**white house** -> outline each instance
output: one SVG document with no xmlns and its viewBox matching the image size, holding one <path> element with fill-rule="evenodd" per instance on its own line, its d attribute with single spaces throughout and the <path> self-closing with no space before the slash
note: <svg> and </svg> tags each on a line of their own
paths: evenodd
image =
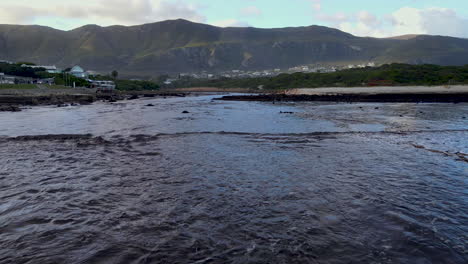
<svg viewBox="0 0 468 264">
<path fill-rule="evenodd" d="M 15 78 L 11 76 L 7 76 L 3 73 L 0 73 L 0 84 L 15 84 Z"/>
<path fill-rule="evenodd" d="M 91 83 L 91 87 L 94 88 L 95 88 L 99 91 L 111 91 L 115 90 L 116 86 L 114 82 L 113 81 L 99 80 L 86 80 Z"/>
<path fill-rule="evenodd" d="M 83 70 L 84 69 L 79 66 L 75 66 L 71 69 L 70 74 L 72 75 L 79 78 L 88 78 L 88 73 Z"/>
<path fill-rule="evenodd" d="M 57 74 L 63 72 L 54 65 L 52 66 L 41 66 L 39 67 L 45 68 L 48 73 L 50 73 Z"/>
</svg>

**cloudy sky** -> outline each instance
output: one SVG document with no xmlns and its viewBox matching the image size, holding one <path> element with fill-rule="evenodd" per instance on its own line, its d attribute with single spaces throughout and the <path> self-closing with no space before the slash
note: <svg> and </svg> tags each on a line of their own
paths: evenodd
<svg viewBox="0 0 468 264">
<path fill-rule="evenodd" d="M 408 34 L 431 34 L 444 35 L 468 38 L 468 0 L 232 0 L 228 1 L 218 0 L 0 0 L 0 24 L 36 24 L 49 26 L 60 29 L 67 30 L 87 24 L 96 24 L 104 26 L 119 24 L 124 25 L 133 25 L 154 22 L 169 19 L 183 18 L 188 20 L 226 27 L 231 26 L 249 26 L 266 28 L 296 26 L 319 25 L 334 27 L 359 36 L 387 37 Z"/>
</svg>

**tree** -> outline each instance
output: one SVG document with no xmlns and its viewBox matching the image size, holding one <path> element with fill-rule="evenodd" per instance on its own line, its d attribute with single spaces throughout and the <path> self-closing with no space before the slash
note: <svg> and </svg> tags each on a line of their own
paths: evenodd
<svg viewBox="0 0 468 264">
<path fill-rule="evenodd" d="M 23 65 L 34 66 L 37 65 L 35 63 L 27 62 L 18 62 L 15 64 L 19 65 Z"/>
<path fill-rule="evenodd" d="M 111 74 L 114 79 L 117 79 L 118 75 L 118 73 L 115 69 L 114 72 L 113 70 Z"/>
<path fill-rule="evenodd" d="M 161 84 L 165 82 L 166 80 L 170 78 L 170 76 L 166 74 L 162 74 L 164 75 L 159 75 L 157 79 L 157 82 Z"/>
</svg>

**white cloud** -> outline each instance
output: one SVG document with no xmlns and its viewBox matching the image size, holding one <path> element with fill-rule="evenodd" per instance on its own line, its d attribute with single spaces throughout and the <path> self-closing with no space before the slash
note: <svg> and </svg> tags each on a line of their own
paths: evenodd
<svg viewBox="0 0 468 264">
<path fill-rule="evenodd" d="M 204 7 L 199 5 L 189 4 L 196 1 L 182 0 L 0 0 L 0 24 L 43 24 L 68 29 L 86 24 L 97 24 L 105 26 L 118 24 L 125 25 L 132 25 L 155 22 L 170 19 L 184 18 L 195 22 L 206 22 L 207 18 L 203 15 Z M 316 19 L 327 26 L 335 27 L 359 36 L 385 37 L 408 34 L 430 34 L 445 35 L 468 38 L 468 19 L 461 16 L 458 10 L 438 7 L 422 8 L 403 7 L 385 15 L 377 15 L 365 10 L 356 13 L 336 12 L 325 12 L 324 6 L 332 2 L 318 0 L 300 0 L 308 4 Z M 262 15 L 262 10 L 257 7 L 254 0 L 243 0 L 250 5 L 239 11 L 239 16 L 212 23 L 219 26 L 250 26 L 245 21 L 249 18 Z M 339 11 L 340 7 L 330 6 Z"/>
<path fill-rule="evenodd" d="M 262 14 L 262 12 L 258 7 L 254 6 L 249 6 L 247 7 L 242 9 L 240 13 L 244 16 L 261 16 Z"/>
<path fill-rule="evenodd" d="M 392 14 L 393 34 L 399 35 L 408 34 L 422 34 L 443 35 L 463 37 L 468 37 L 468 19 L 460 17 L 455 10 L 446 8 L 432 8 L 420 9 L 405 7 L 400 9 Z"/>
<path fill-rule="evenodd" d="M 0 7 L 0 23 L 23 24 L 28 24 L 33 23 L 38 19 L 48 18 L 64 20 L 69 19 L 77 19 L 96 24 L 105 25 L 119 24 L 126 25 L 132 25 L 179 18 L 183 18 L 198 22 L 205 22 L 206 18 L 199 12 L 199 6 L 195 6 L 187 3 L 181 0 L 172 1 L 168 0 L 108 0 L 92 1 L 94 0 L 69 1 L 64 5 L 63 1 L 53 0 L 43 0 L 40 5 L 28 4 L 20 0 L 14 2 L 7 0 L 2 0 L 2 4 Z"/>
<path fill-rule="evenodd" d="M 336 27 L 346 32 L 359 36 L 386 37 L 410 34 L 420 34 L 441 35 L 468 38 L 468 19 L 462 17 L 453 9 L 436 7 L 419 9 L 410 7 L 402 7 L 394 12 L 380 17 L 367 11 L 363 11 L 351 14 L 341 13 L 328 14 L 320 11 L 315 11 L 315 17 L 333 27 Z"/>
<path fill-rule="evenodd" d="M 322 7 L 322 5 L 321 0 L 310 0 L 312 5 L 312 8 L 316 11 L 321 11 Z"/>
<path fill-rule="evenodd" d="M 346 22 L 352 19 L 350 16 L 342 12 L 338 12 L 333 14 L 329 14 L 320 12 L 321 13 L 317 13 L 316 16 L 319 20 L 327 22 L 333 24 L 341 23 Z"/>
<path fill-rule="evenodd" d="M 379 26 L 380 26 L 381 22 L 376 16 L 367 11 L 360 11 L 362 12 L 358 12 L 357 16 L 358 20 L 359 21 L 367 25 L 376 27 Z"/>
<path fill-rule="evenodd" d="M 361 11 L 356 14 L 352 15 L 349 20 L 341 22 L 334 26 L 346 32 L 359 36 L 385 37 L 389 36 L 389 33 L 385 27 L 385 21 L 389 20 L 381 20 L 375 15 L 367 11 Z"/>
</svg>

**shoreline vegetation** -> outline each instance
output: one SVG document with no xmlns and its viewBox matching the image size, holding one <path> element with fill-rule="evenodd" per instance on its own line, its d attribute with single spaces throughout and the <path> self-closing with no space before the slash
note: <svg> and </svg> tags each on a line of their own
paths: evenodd
<svg viewBox="0 0 468 264">
<path fill-rule="evenodd" d="M 175 96 L 184 96 L 189 93 L 243 93 L 252 95 L 239 95 L 223 96 L 220 100 L 265 101 L 326 101 L 349 102 L 436 102 L 455 103 L 468 102 L 468 65 L 459 67 L 454 66 L 390 64 L 375 68 L 351 69 L 332 73 L 306 73 L 284 74 L 275 77 L 263 78 L 239 79 L 199 80 L 192 84 L 197 86 L 186 86 L 161 89 L 158 84 L 147 81 L 117 80 L 126 85 L 124 90 L 119 89 L 111 93 L 97 93 L 95 89 L 85 88 L 72 88 L 57 84 L 53 85 L 17 84 L 0 84 L 0 111 L 15 111 L 22 110 L 17 106 L 52 105 L 63 106 L 69 104 L 88 104 L 98 101 L 115 102 L 121 100 L 132 100 L 140 97 Z M 31 74 L 29 68 L 24 68 L 26 75 Z M 106 76 L 97 76 L 101 79 L 107 79 L 112 77 Z M 45 74 L 32 71 L 32 74 Z M 13 70 L 20 70 L 17 66 Z M 209 86 L 214 84 L 218 86 Z"/>
<path fill-rule="evenodd" d="M 30 80 L 35 79 L 53 79 L 55 84 L 51 87 L 57 86 L 59 87 L 72 86 L 73 83 L 77 87 L 91 87 L 91 84 L 85 79 L 76 77 L 69 73 L 70 68 L 61 73 L 48 73 L 45 68 L 40 68 L 22 67 L 23 64 L 29 65 L 33 65 L 35 64 L 26 62 L 12 63 L 14 64 L 0 62 L 0 73 L 12 76 L 22 77 Z M 113 71 L 110 75 L 97 75 L 89 76 L 89 80 L 102 80 L 113 81 L 116 85 L 116 90 L 122 91 L 155 90 L 160 89 L 160 85 L 155 82 L 146 80 L 137 80 L 117 79 L 118 73 L 117 71 Z M 34 84 L 23 84 L 1 84 L 0 89 L 15 88 L 33 88 Z"/>
<path fill-rule="evenodd" d="M 265 77 L 238 79 L 231 78 L 209 79 L 200 79 L 182 78 L 173 84 L 175 88 L 206 87 L 216 87 L 225 89 L 236 88 L 256 89 L 265 90 L 284 90 L 302 88 L 341 87 L 406 86 L 432 86 L 455 85 L 468 85 L 468 65 L 462 66 L 415 65 L 403 64 L 387 64 L 379 67 L 371 67 L 351 69 L 328 73 L 302 73 L 282 74 L 272 77 Z"/>
</svg>

